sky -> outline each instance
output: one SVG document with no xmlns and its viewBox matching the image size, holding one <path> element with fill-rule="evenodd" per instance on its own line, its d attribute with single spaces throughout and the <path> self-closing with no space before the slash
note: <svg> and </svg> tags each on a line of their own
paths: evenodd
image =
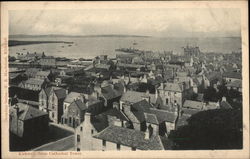
<svg viewBox="0 0 250 159">
<path fill-rule="evenodd" d="M 240 37 L 240 10 L 231 8 L 223 9 L 213 9 L 209 8 L 205 9 L 168 9 L 95 9 L 73 10 L 15 10 L 9 11 L 9 31 L 10 35 L 18 34 L 39 35 L 53 34 L 74 35 L 96 35 L 113 34 L 136 35 L 168 37 Z"/>
</svg>

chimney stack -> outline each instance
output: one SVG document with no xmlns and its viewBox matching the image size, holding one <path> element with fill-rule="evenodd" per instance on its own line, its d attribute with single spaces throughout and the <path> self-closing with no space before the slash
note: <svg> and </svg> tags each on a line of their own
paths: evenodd
<svg viewBox="0 0 250 159">
<path fill-rule="evenodd" d="M 224 95 L 222 98 L 222 101 L 226 102 L 226 97 Z"/>
<path fill-rule="evenodd" d="M 86 122 L 90 123 L 91 121 L 91 113 L 87 112 L 85 112 L 84 121 L 85 122 Z"/>
</svg>

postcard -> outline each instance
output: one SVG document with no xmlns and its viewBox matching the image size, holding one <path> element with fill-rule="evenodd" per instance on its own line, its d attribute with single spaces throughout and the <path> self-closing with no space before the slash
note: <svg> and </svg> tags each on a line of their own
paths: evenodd
<svg viewBox="0 0 250 159">
<path fill-rule="evenodd" d="M 1 2 L 1 138 L 2 154 L 4 159 L 23 158 L 239 158 L 249 158 L 249 75 L 248 14 L 247 1 L 151 1 L 61 2 Z"/>
</svg>

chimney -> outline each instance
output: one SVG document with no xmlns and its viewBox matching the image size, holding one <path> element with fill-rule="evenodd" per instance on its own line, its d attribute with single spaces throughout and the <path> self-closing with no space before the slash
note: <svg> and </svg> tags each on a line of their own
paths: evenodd
<svg viewBox="0 0 250 159">
<path fill-rule="evenodd" d="M 86 122 L 90 123 L 91 121 L 91 114 L 89 112 L 85 112 L 84 121 L 85 122 Z"/>
<path fill-rule="evenodd" d="M 222 101 L 226 102 L 226 97 L 224 95 L 222 98 Z"/>
<path fill-rule="evenodd" d="M 158 91 L 156 87 L 155 92 L 155 97 L 157 100 L 158 96 Z"/>
<path fill-rule="evenodd" d="M 148 140 L 151 138 L 153 131 L 153 129 L 151 125 L 149 125 L 146 130 L 145 135 L 145 139 Z"/>
<path fill-rule="evenodd" d="M 14 109 L 16 109 L 16 115 L 18 119 L 19 110 L 19 108 L 18 104 L 15 104 Z"/>
<path fill-rule="evenodd" d="M 126 85 L 124 82 L 124 94 L 127 90 Z"/>
</svg>

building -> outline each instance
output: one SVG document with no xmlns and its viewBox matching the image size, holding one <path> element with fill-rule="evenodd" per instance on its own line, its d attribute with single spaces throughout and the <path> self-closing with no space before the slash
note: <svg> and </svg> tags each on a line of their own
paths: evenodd
<svg viewBox="0 0 250 159">
<path fill-rule="evenodd" d="M 188 45 L 185 47 L 183 47 L 185 57 L 186 56 L 192 56 L 196 57 L 200 55 L 201 52 L 200 51 L 199 47 L 188 46 Z"/>
<path fill-rule="evenodd" d="M 52 75 L 51 71 L 38 71 L 36 74 L 35 78 L 37 79 L 46 80 L 52 80 Z"/>
<path fill-rule="evenodd" d="M 52 121 L 56 123 L 59 123 L 61 121 L 61 117 L 63 114 L 63 102 L 66 97 L 67 93 L 67 90 L 64 89 L 59 87 L 52 87 L 51 92 L 49 95 L 48 100 L 48 111 L 51 122 Z"/>
<path fill-rule="evenodd" d="M 46 87 L 46 83 L 45 80 L 33 78 L 29 78 L 28 80 L 20 82 L 18 86 L 21 88 L 23 88 L 31 90 L 40 91 L 41 89 Z"/>
<path fill-rule="evenodd" d="M 36 140 L 36 138 L 43 136 L 48 132 L 48 123 L 49 117 L 48 119 L 48 114 L 33 107 L 29 105 L 21 103 L 17 103 L 13 106 L 10 106 L 9 111 L 10 111 L 9 116 L 10 116 L 9 120 L 10 128 L 10 132 L 15 135 L 21 138 L 29 140 L 27 141 Z"/>
<path fill-rule="evenodd" d="M 136 130 L 126 128 L 112 125 L 92 137 L 98 140 L 95 142 L 99 144 L 98 146 L 99 150 L 104 150 L 102 151 L 111 150 L 134 150 L 132 151 L 139 150 L 164 150 L 164 148 L 163 144 L 159 135 L 156 135 L 152 133 L 152 129 L 149 125 L 149 130 L 145 132 L 143 132 Z"/>
<path fill-rule="evenodd" d="M 227 89 L 229 90 L 233 89 L 234 90 L 238 90 L 236 91 L 242 92 L 242 80 L 232 80 L 234 81 L 230 80 L 233 82 L 228 82 L 226 85 Z"/>
<path fill-rule="evenodd" d="M 227 82 L 232 82 L 238 80 L 242 80 L 242 76 L 240 72 L 226 72 L 222 75 L 223 77 L 223 79 Z"/>
<path fill-rule="evenodd" d="M 80 99 L 74 99 L 74 101 L 68 106 L 61 119 L 61 123 L 64 124 L 65 124 L 71 127 L 75 128 L 81 124 L 79 123 L 82 123 L 84 119 L 84 114 L 87 109 L 87 107 L 85 103 Z"/>
<path fill-rule="evenodd" d="M 177 105 L 181 107 L 185 98 L 185 83 L 172 83 L 166 82 L 168 83 L 161 83 L 161 86 L 157 89 L 159 93 L 159 97 L 162 99 L 163 103 L 163 105 L 172 107 L 173 106 L 177 106 Z"/>
<path fill-rule="evenodd" d="M 40 59 L 40 65 L 43 67 L 56 67 L 56 59 L 52 56 L 47 56 Z"/>
<path fill-rule="evenodd" d="M 92 136 L 94 135 L 108 127 L 108 122 L 105 115 L 99 114 L 101 115 L 92 115 L 88 110 L 84 115 L 84 120 L 75 130 L 75 148 L 77 151 L 90 150 L 101 150 L 101 144 L 100 146 L 101 141 L 97 142 L 99 141 Z"/>
</svg>

